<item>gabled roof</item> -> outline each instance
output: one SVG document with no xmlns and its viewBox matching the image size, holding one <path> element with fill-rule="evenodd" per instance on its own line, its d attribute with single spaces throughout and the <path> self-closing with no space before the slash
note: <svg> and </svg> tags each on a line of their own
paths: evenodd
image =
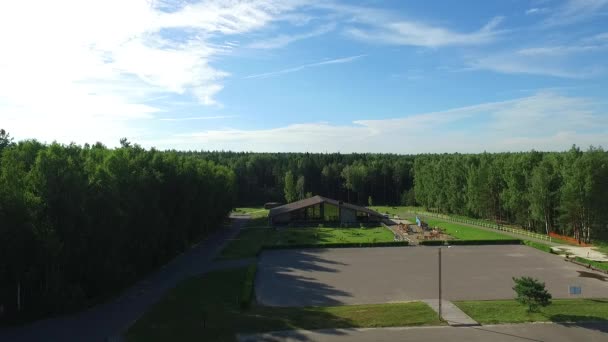
<svg viewBox="0 0 608 342">
<path fill-rule="evenodd" d="M 351 209 L 357 211 L 366 213 L 373 216 L 382 216 L 381 214 L 375 211 L 368 208 L 331 199 L 320 196 L 315 196 L 291 203 L 290 203 L 274 208 L 270 210 L 269 215 L 271 217 L 301 209 L 312 206 L 322 203 L 327 203 L 335 206 L 340 207 Z"/>
</svg>

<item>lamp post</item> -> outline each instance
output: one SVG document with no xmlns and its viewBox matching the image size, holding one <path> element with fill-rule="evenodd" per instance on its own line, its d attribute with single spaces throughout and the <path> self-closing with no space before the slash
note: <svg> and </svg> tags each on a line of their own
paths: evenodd
<svg viewBox="0 0 608 342">
<path fill-rule="evenodd" d="M 439 319 L 442 320 L 442 254 L 441 247 L 439 247 L 438 252 L 438 286 L 439 298 L 438 307 Z"/>
</svg>

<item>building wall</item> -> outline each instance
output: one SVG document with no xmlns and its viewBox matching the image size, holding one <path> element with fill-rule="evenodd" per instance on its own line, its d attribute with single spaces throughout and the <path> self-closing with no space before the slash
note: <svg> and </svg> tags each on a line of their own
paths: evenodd
<svg viewBox="0 0 608 342">
<path fill-rule="evenodd" d="M 351 209 L 343 208 L 341 208 L 341 216 L 340 221 L 343 223 L 355 223 L 357 222 L 356 211 Z"/>
<path fill-rule="evenodd" d="M 285 214 L 278 215 L 273 217 L 272 219 L 272 223 L 275 224 L 282 224 L 289 223 L 291 220 L 289 213 L 285 213 Z"/>
</svg>

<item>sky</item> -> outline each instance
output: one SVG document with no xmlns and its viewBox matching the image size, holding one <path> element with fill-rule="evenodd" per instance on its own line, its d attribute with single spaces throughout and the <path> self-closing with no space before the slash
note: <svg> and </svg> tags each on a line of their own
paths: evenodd
<svg viewBox="0 0 608 342">
<path fill-rule="evenodd" d="M 608 140 L 608 0 L 570 0 L 434 1 L 184 0 L 14 0 L 0 2 L 0 125 L 16 139 L 79 144 L 100 142 L 112 148 L 124 137 L 147 148 L 190 150 L 224 150 L 266 152 L 370 152 L 407 154 L 453 152 L 565 150 L 575 144 L 582 147 L 605 145 Z"/>
</svg>

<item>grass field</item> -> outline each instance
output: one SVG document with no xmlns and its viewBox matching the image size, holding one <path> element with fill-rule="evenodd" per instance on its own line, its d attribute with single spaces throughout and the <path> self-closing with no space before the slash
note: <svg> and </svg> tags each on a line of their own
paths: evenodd
<svg viewBox="0 0 608 342">
<path fill-rule="evenodd" d="M 230 259 L 250 257 L 254 257 L 263 245 L 276 246 L 301 245 L 304 244 L 317 244 L 322 247 L 325 244 L 351 242 L 389 242 L 394 240 L 394 236 L 391 231 L 383 227 L 363 228 L 308 228 L 283 228 L 279 229 L 269 228 L 253 228 L 243 229 L 235 239 L 231 241 L 221 253 L 219 259 Z"/>
<path fill-rule="evenodd" d="M 582 263 L 589 264 L 599 269 L 601 269 L 607 271 L 608 271 L 608 262 L 602 262 L 594 261 L 579 257 L 576 257 L 575 260 Z"/>
<path fill-rule="evenodd" d="M 536 322 L 570 322 L 593 321 L 606 321 L 608 324 L 608 299 L 555 299 L 552 304 L 547 307 L 543 308 L 537 313 L 527 313 L 527 307 L 513 300 L 485 301 L 469 301 L 455 302 L 456 305 L 475 320 L 482 324 L 513 323 Z"/>
<path fill-rule="evenodd" d="M 462 240 L 498 240 L 513 239 L 513 237 L 508 235 L 467 226 L 456 223 L 435 219 L 427 219 L 424 220 L 429 224 L 430 227 L 439 227 L 447 233 L 455 238 Z M 415 221 L 415 217 L 410 217 L 409 220 Z"/>
<path fill-rule="evenodd" d="M 421 208 L 414 207 L 398 206 L 370 206 L 369 208 L 383 214 L 388 213 L 392 218 L 394 214 L 395 215 L 406 217 L 408 212 L 413 212 L 417 210 L 421 210 Z"/>
<path fill-rule="evenodd" d="M 265 218 L 268 216 L 269 210 L 264 208 L 260 206 L 261 207 L 239 207 L 234 209 L 233 212 L 240 214 L 247 214 L 251 215 L 252 218 L 259 218 L 263 217 Z"/>
<path fill-rule="evenodd" d="M 434 325 L 441 324 L 434 311 L 424 303 L 418 302 L 327 307 L 301 307 L 287 308 L 255 306 L 246 312 L 239 309 L 237 298 L 245 278 L 246 268 L 233 270 L 213 272 L 203 276 L 193 278 L 182 283 L 172 290 L 158 303 L 132 326 L 126 333 L 126 340 L 132 341 L 235 341 L 235 333 L 249 333 L 293 329 L 308 329 Z"/>
</svg>

